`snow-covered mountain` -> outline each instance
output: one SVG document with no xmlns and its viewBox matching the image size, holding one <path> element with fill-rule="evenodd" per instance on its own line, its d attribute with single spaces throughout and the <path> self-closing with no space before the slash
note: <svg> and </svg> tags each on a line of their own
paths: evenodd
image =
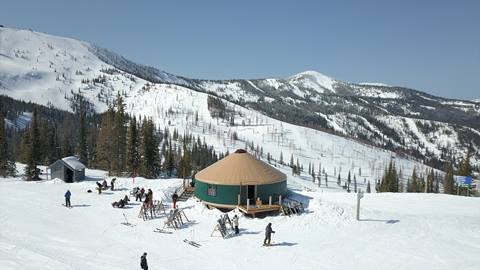
<svg viewBox="0 0 480 270">
<path fill-rule="evenodd" d="M 282 154 L 287 162 L 291 154 L 309 161 L 331 163 L 333 168 L 335 152 L 341 149 L 354 157 L 348 166 L 352 169 L 361 163 L 372 168 L 371 175 L 383 165 L 369 160 L 361 161 L 368 151 L 385 153 L 377 156 L 387 160 L 393 152 L 376 150 L 368 145 L 374 145 L 393 150 L 402 157 L 412 155 L 420 159 L 433 157 L 441 159 L 450 154 L 458 160 L 464 156 L 469 146 L 473 148 L 474 164 L 480 161 L 480 105 L 474 102 L 441 98 L 411 89 L 388 86 L 376 83 L 364 83 L 358 84 L 339 81 L 314 71 L 307 71 L 282 79 L 275 78 L 246 80 L 203 80 L 186 78 L 132 62 L 108 50 L 89 43 L 27 30 L 0 28 L 0 93 L 15 98 L 71 110 L 74 95 L 80 94 L 90 101 L 97 111 L 104 111 L 118 91 L 125 96 L 129 113 L 153 116 L 158 123 L 211 137 L 211 142 L 221 148 L 243 147 L 247 144 L 262 145 L 265 152 Z M 217 96 L 223 100 L 235 119 L 235 125 L 226 120 L 212 118 L 207 105 L 207 96 Z M 238 142 L 231 141 L 228 136 L 235 132 L 240 136 Z M 324 133 L 325 132 L 352 138 L 357 142 Z M 202 118 L 194 123 L 196 113 Z M 331 162 L 321 158 L 331 155 Z M 350 150 L 344 145 L 355 145 Z"/>
</svg>

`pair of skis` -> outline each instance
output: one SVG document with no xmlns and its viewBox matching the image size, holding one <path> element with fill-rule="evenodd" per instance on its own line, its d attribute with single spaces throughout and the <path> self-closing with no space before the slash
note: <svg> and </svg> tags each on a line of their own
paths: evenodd
<svg viewBox="0 0 480 270">
<path fill-rule="evenodd" d="M 173 233 L 171 231 L 167 231 L 163 229 L 157 228 L 156 227 L 153 231 L 158 233 L 171 234 Z"/>
<path fill-rule="evenodd" d="M 192 247 L 200 248 L 201 245 L 198 243 L 197 242 L 186 239 L 185 239 L 182 241 L 188 244 L 194 246 Z"/>
</svg>

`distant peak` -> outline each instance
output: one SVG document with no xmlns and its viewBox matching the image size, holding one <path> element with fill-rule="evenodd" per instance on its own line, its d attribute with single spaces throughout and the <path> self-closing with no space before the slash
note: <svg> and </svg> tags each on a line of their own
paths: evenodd
<svg viewBox="0 0 480 270">
<path fill-rule="evenodd" d="M 318 77 L 327 78 L 333 80 L 332 78 L 326 75 L 316 71 L 312 70 L 307 70 L 294 75 L 290 77 L 289 78 L 289 79 L 302 77 L 309 76 Z"/>
<path fill-rule="evenodd" d="M 335 92 L 333 85 L 337 82 L 333 78 L 316 71 L 305 71 L 294 75 L 288 78 L 289 81 L 296 84 L 300 84 L 306 87 L 315 89 L 319 92 L 323 93 L 323 89 L 326 89 Z"/>
</svg>

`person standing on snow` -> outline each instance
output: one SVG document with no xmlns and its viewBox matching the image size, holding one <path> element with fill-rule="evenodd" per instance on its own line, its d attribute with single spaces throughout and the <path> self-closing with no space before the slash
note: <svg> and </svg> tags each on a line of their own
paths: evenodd
<svg viewBox="0 0 480 270">
<path fill-rule="evenodd" d="M 141 269 L 146 270 L 148 270 L 148 266 L 146 257 L 147 255 L 146 251 L 141 257 L 141 261 L 140 263 Z"/>
<path fill-rule="evenodd" d="M 110 184 L 111 191 L 115 190 L 114 189 L 114 184 L 116 180 L 116 178 L 112 178 L 114 179 L 111 179 Z"/>
<path fill-rule="evenodd" d="M 147 199 L 149 207 L 152 207 L 153 205 L 153 191 L 150 189 L 148 189 L 146 201 Z"/>
<path fill-rule="evenodd" d="M 70 196 L 71 198 L 71 193 L 68 189 L 67 191 L 64 195 L 65 199 L 65 206 L 67 207 L 71 207 Z"/>
<path fill-rule="evenodd" d="M 235 214 L 233 218 L 232 219 L 233 224 L 236 236 L 237 235 L 239 234 L 239 219 L 237 215 Z"/>
<path fill-rule="evenodd" d="M 178 199 L 178 195 L 176 191 L 175 191 L 173 195 L 172 194 L 173 208 L 176 209 L 176 203 Z"/>
<path fill-rule="evenodd" d="M 266 228 L 265 233 L 264 246 L 269 246 L 271 241 L 271 234 L 276 232 L 274 231 L 273 231 L 271 226 L 273 225 L 270 223 L 269 222 Z"/>
</svg>

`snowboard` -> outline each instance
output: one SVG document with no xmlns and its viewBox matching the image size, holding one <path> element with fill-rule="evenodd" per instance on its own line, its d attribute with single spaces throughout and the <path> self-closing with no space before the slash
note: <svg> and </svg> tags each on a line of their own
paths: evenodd
<svg viewBox="0 0 480 270">
<path fill-rule="evenodd" d="M 182 241 L 193 246 L 197 248 L 199 248 L 201 245 L 198 243 L 193 241 L 187 240 L 189 239 L 185 239 Z"/>
</svg>

